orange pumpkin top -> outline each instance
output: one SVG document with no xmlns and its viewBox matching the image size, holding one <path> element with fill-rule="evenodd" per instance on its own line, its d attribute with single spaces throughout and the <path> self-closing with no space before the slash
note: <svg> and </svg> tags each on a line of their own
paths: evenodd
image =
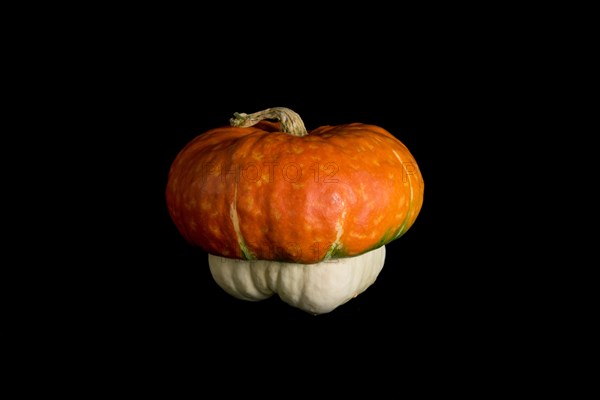
<svg viewBox="0 0 600 400">
<path fill-rule="evenodd" d="M 181 234 L 191 243 L 212 254 L 230 258 L 272 260 L 309 264 L 334 258 L 355 256 L 382 246 L 398 238 L 413 225 L 423 204 L 424 182 L 416 162 L 406 146 L 382 127 L 360 123 L 319 127 L 307 133 L 297 113 L 285 108 L 272 108 L 252 115 L 235 113 L 230 126 L 218 127 L 196 137 L 180 151 L 171 166 L 166 189 L 166 200 L 170 216 Z M 281 122 L 260 121 L 265 118 L 275 118 Z"/>
</svg>

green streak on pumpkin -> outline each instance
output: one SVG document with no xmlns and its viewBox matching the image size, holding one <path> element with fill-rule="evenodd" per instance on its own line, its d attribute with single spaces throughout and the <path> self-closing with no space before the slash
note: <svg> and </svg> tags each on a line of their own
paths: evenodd
<svg viewBox="0 0 600 400">
<path fill-rule="evenodd" d="M 253 260 L 257 258 L 251 253 L 246 244 L 240 228 L 239 217 L 237 211 L 237 204 L 236 206 L 237 198 L 237 185 L 235 188 L 233 201 L 230 206 L 230 218 L 232 222 L 234 230 L 236 234 L 238 243 L 244 259 L 249 260 Z"/>
<path fill-rule="evenodd" d="M 414 196 L 413 189 L 410 177 L 410 175 L 406 169 L 406 168 L 403 163 L 402 165 L 406 174 L 410 191 L 410 195 L 408 208 L 406 216 L 398 231 L 392 239 L 393 240 L 397 239 L 398 238 L 403 235 L 406 231 L 406 229 L 412 209 Z"/>
<path fill-rule="evenodd" d="M 394 240 L 398 238 L 403 235 L 406 231 L 406 227 L 409 219 L 411 208 L 410 204 L 408 209 L 407 214 L 397 233 L 394 235 L 390 241 Z"/>
<path fill-rule="evenodd" d="M 325 255 L 323 259 L 324 260 L 329 260 L 332 258 L 338 258 L 341 256 L 340 245 L 339 243 L 334 243 Z"/>
<path fill-rule="evenodd" d="M 390 232 L 388 229 L 379 241 L 373 246 L 366 251 L 365 252 L 374 250 L 388 243 L 393 240 L 395 239 L 391 238 Z"/>
<path fill-rule="evenodd" d="M 255 258 L 255 257 L 249 250 L 246 245 L 242 240 L 240 243 L 239 241 L 240 250 L 241 250 L 245 260 L 254 260 Z"/>
</svg>

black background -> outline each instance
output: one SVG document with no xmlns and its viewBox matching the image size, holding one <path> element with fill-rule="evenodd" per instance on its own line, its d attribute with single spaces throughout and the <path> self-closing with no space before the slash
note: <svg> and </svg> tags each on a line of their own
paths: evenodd
<svg viewBox="0 0 600 400">
<path fill-rule="evenodd" d="M 266 29 L 253 39 L 214 40 L 211 30 L 196 31 L 197 23 L 167 36 L 130 33 L 105 41 L 105 36 L 86 37 L 80 45 L 68 48 L 69 61 L 43 77 L 38 101 L 59 106 L 43 122 L 61 132 L 64 127 L 74 128 L 72 136 L 59 134 L 46 139 L 69 156 L 48 155 L 58 162 L 59 170 L 46 189 L 54 202 L 45 237 L 60 241 L 41 254 L 56 256 L 58 267 L 45 269 L 38 275 L 45 301 L 36 303 L 34 321 L 46 337 L 59 337 L 69 348 L 78 343 L 86 352 L 91 348 L 122 359 L 124 354 L 151 364 L 158 358 L 238 362 L 265 357 L 276 365 L 278 358 L 316 354 L 325 366 L 328 354 L 375 357 L 412 352 L 413 361 L 423 359 L 419 354 L 454 353 L 496 343 L 515 288 L 504 288 L 506 269 L 494 265 L 504 256 L 493 227 L 505 221 L 491 201 L 502 188 L 489 186 L 491 170 L 500 166 L 490 161 L 491 156 L 512 134 L 499 128 L 507 109 L 503 95 L 511 88 L 493 53 L 484 51 L 498 39 L 487 37 L 485 46 L 468 35 L 446 36 L 440 30 L 429 36 L 424 28 L 404 37 L 390 25 L 372 26 L 369 37 L 354 29 L 327 32 L 325 41 L 295 35 L 276 38 Z M 234 112 L 253 112 L 276 106 L 287 107 L 299 113 L 309 131 L 319 126 L 359 122 L 382 126 L 402 141 L 415 156 L 425 184 L 424 205 L 414 225 L 399 239 L 387 245 L 386 263 L 376 282 L 356 298 L 326 314 L 314 316 L 281 302 L 276 296 L 260 302 L 245 302 L 229 296 L 213 281 L 207 263 L 207 254 L 185 242 L 168 216 L 164 197 L 169 167 L 179 151 L 196 136 L 211 128 L 226 125 Z M 213 347 L 236 357 L 208 357 Z M 53 230 L 69 219 L 66 238 Z M 55 93 L 65 94 L 69 101 L 56 101 Z M 265 46 L 252 46 L 260 38 Z"/>
<path fill-rule="evenodd" d="M 389 382 L 396 392 L 413 377 L 419 389 L 476 390 L 472 382 L 493 381 L 486 389 L 510 390 L 510 384 L 553 357 L 555 312 L 564 311 L 565 285 L 546 282 L 548 274 L 560 281 L 564 271 L 549 273 L 547 266 L 561 247 L 539 239 L 540 233 L 555 234 L 554 216 L 541 212 L 550 197 L 571 201 L 554 180 L 555 164 L 565 153 L 545 150 L 547 143 L 568 143 L 572 127 L 556 142 L 539 125 L 552 124 L 565 113 L 552 111 L 574 96 L 558 96 L 559 88 L 574 85 L 577 73 L 567 74 L 566 82 L 556 83 L 556 77 L 565 75 L 560 62 L 575 59 L 574 40 L 566 40 L 561 19 L 518 8 L 484 9 L 446 5 L 415 12 L 380 6 L 297 8 L 242 7 L 224 3 L 209 10 L 166 10 L 161 6 L 78 11 L 55 16 L 27 11 L 27 20 L 10 32 L 7 83 L 8 115 L 17 121 L 4 138 L 6 217 L 15 222 L 6 247 L 17 255 L 6 262 L 4 343 L 19 353 L 19 361 L 52 372 L 60 361 L 71 367 L 64 378 L 96 378 L 92 390 L 122 379 L 136 391 L 165 384 L 170 394 L 174 387 L 162 379 L 171 374 L 184 383 L 200 381 L 202 395 L 207 387 L 225 392 L 237 385 L 216 383 L 211 378 L 283 372 L 292 390 L 313 392 L 317 383 L 353 389 L 362 381 L 372 391 Z M 425 183 L 424 207 L 407 234 L 387 245 L 387 261 L 377 281 L 362 294 L 328 314 L 311 316 L 274 298 L 256 303 L 234 299 L 219 288 L 210 275 L 205 253 L 186 244 L 168 217 L 164 195 L 169 167 L 180 149 L 195 136 L 227 122 L 234 112 L 252 112 L 275 106 L 289 107 L 300 114 L 309 130 L 318 126 L 358 122 L 379 125 L 398 137 L 415 156 Z M 266 379 L 250 379 L 241 391 L 264 394 Z M 10 333 L 27 341 L 24 346 L 11 341 Z M 544 189 L 542 199 L 531 201 L 536 190 Z M 540 154 L 551 155 L 553 161 L 537 161 Z M 557 46 L 570 51 L 557 54 Z"/>
</svg>

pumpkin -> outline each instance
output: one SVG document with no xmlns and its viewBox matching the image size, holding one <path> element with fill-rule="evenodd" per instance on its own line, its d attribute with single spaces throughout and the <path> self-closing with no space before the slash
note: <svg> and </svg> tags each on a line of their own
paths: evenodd
<svg viewBox="0 0 600 400">
<path fill-rule="evenodd" d="M 385 245 L 401 237 L 414 224 L 423 204 L 424 182 L 415 159 L 407 147 L 389 132 L 379 126 L 357 122 L 339 125 L 327 125 L 308 131 L 299 115 L 288 108 L 275 107 L 251 114 L 235 113 L 229 125 L 213 128 L 192 139 L 176 156 L 170 168 L 166 188 L 166 203 L 170 217 L 184 239 L 208 253 L 208 262 L 212 277 L 223 290 L 239 299 L 258 301 L 276 294 L 289 305 L 316 315 L 330 312 L 364 291 L 375 282 L 385 262 Z"/>
</svg>

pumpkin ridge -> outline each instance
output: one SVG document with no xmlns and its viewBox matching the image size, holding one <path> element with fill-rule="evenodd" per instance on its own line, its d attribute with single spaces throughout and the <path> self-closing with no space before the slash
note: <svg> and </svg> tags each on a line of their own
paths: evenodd
<svg viewBox="0 0 600 400">
<path fill-rule="evenodd" d="M 332 244 L 330 248 L 325 255 L 323 259 L 327 260 L 331 259 L 333 255 L 337 253 L 342 246 L 340 240 L 344 232 L 343 224 L 346 218 L 347 212 L 346 208 L 342 212 L 340 219 L 336 224 L 336 239 Z"/>
<path fill-rule="evenodd" d="M 237 241 L 242 254 L 246 260 L 252 260 L 256 258 L 250 251 L 247 246 L 240 228 L 239 217 L 237 210 L 237 185 L 235 185 L 233 202 L 230 205 L 230 218 L 233 225 L 234 231 L 237 237 Z"/>
<path fill-rule="evenodd" d="M 393 149 L 391 150 L 399 161 L 403 169 L 406 174 L 408 180 L 409 190 L 409 200 L 408 207 L 405 218 L 399 228 L 398 232 L 393 236 L 391 240 L 394 240 L 398 238 L 404 233 L 410 219 L 411 211 L 412 211 L 414 195 L 412 183 L 409 173 L 404 162 L 398 153 Z"/>
</svg>

